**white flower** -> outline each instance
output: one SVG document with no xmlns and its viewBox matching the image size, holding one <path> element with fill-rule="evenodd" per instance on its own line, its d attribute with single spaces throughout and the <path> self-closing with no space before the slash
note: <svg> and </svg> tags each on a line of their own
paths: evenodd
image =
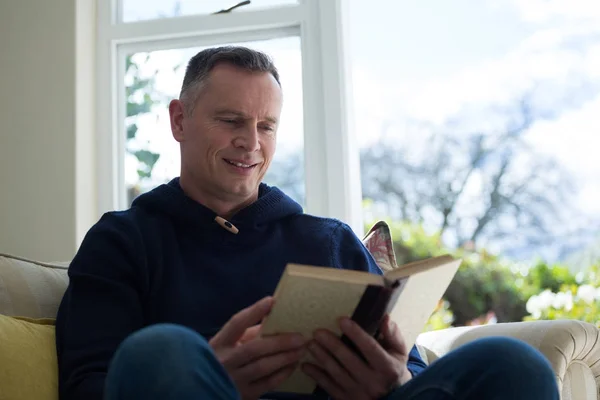
<svg viewBox="0 0 600 400">
<path fill-rule="evenodd" d="M 567 304 L 567 294 L 563 292 L 558 292 L 554 297 L 552 304 L 552 307 L 558 310 L 564 308 Z"/>
<path fill-rule="evenodd" d="M 532 295 L 528 300 L 526 304 L 526 308 L 527 312 L 531 314 L 535 319 L 539 319 L 541 315 L 541 307 L 540 300 L 538 295 Z"/>
<path fill-rule="evenodd" d="M 567 292 L 566 295 L 566 301 L 564 305 L 565 312 L 566 311 L 571 311 L 571 310 L 573 307 L 574 303 L 573 296 L 571 292 Z"/>
<path fill-rule="evenodd" d="M 551 291 L 548 288 L 538 295 L 539 306 L 540 310 L 546 310 L 549 308 L 553 305 L 556 294 Z"/>
<path fill-rule="evenodd" d="M 574 303 L 573 296 L 571 292 L 560 292 L 555 294 L 552 303 L 552 307 L 558 310 L 563 309 L 569 312 L 572 308 Z"/>
<path fill-rule="evenodd" d="M 443 315 L 442 319 L 445 324 L 450 324 L 454 322 L 454 316 L 450 313 L 446 313 L 448 314 Z"/>
<path fill-rule="evenodd" d="M 562 309 L 566 303 L 566 294 L 562 292 L 559 292 L 555 294 L 555 295 L 552 302 L 552 307 L 556 309 Z"/>
<path fill-rule="evenodd" d="M 594 302 L 596 297 L 596 289 L 592 286 L 588 284 L 586 284 L 578 287 L 577 293 L 577 297 L 583 300 L 587 303 L 590 304 Z"/>
</svg>

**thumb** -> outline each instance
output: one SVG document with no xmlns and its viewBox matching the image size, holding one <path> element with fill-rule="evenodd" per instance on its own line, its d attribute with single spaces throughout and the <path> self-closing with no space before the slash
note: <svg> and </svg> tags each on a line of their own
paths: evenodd
<svg viewBox="0 0 600 400">
<path fill-rule="evenodd" d="M 397 353 L 403 356 L 407 356 L 408 353 L 404 339 L 401 334 L 398 328 L 396 323 L 392 321 L 388 314 L 383 318 L 381 330 L 382 336 L 381 343 L 384 348 L 390 352 Z"/>
<path fill-rule="evenodd" d="M 236 344 L 244 334 L 248 328 L 252 327 L 258 323 L 270 312 L 273 302 L 272 297 L 266 297 L 261 300 L 235 314 L 210 341 L 211 346 L 216 347 Z"/>
<path fill-rule="evenodd" d="M 260 325 L 256 325 L 250 328 L 249 328 L 244 332 L 239 340 L 239 343 L 243 343 L 242 344 L 254 339 L 260 334 L 260 329 L 263 327 Z"/>
</svg>

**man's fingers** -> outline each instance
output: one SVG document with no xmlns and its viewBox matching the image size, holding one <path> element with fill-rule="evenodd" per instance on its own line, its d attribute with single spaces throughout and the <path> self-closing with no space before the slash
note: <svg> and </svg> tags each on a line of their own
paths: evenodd
<svg viewBox="0 0 600 400">
<path fill-rule="evenodd" d="M 258 336 L 260 332 L 261 326 L 260 324 L 255 326 L 254 326 L 247 329 L 239 340 L 239 344 L 243 344 L 258 337 Z"/>
<path fill-rule="evenodd" d="M 386 359 L 389 355 L 377 341 L 376 339 L 369 335 L 353 321 L 348 318 L 343 318 L 340 323 L 341 328 L 343 332 L 356 346 L 361 353 L 365 358 L 367 362 L 372 368 L 377 369 L 382 360 Z"/>
<path fill-rule="evenodd" d="M 304 350 L 294 350 L 280 353 L 258 359 L 232 372 L 232 376 L 236 381 L 247 382 L 254 382 L 264 380 L 269 378 L 274 374 L 283 369 L 297 365 L 304 354 Z"/>
<path fill-rule="evenodd" d="M 261 395 L 276 388 L 286 379 L 293 373 L 297 366 L 295 365 L 291 365 L 280 370 L 267 377 L 251 383 L 249 386 L 250 391 L 255 394 L 257 398 Z"/>
<path fill-rule="evenodd" d="M 272 297 L 266 297 L 256 303 L 242 310 L 233 316 L 213 338 L 210 343 L 213 348 L 225 345 L 233 345 L 237 343 L 244 334 L 247 329 L 257 324 L 270 312 L 273 302 Z"/>
<path fill-rule="evenodd" d="M 343 389 L 321 368 L 313 364 L 306 363 L 302 365 L 302 369 L 309 377 L 313 378 L 318 385 L 327 392 L 328 395 L 335 399 L 346 399 L 347 396 Z M 359 395 L 358 393 L 354 395 Z"/>
<path fill-rule="evenodd" d="M 346 389 L 351 389 L 353 382 L 357 382 L 363 380 L 368 379 L 371 374 L 371 370 L 360 357 L 337 337 L 328 331 L 320 331 L 315 334 L 315 342 L 311 342 L 308 347 L 320 368 L 326 371 L 338 384 Z"/>
<path fill-rule="evenodd" d="M 289 351 L 298 350 L 304 346 L 305 342 L 304 338 L 298 334 L 281 334 L 262 338 L 248 342 L 235 348 L 224 363 L 226 367 L 237 368 L 253 362 L 254 360 L 275 354 Z"/>
</svg>

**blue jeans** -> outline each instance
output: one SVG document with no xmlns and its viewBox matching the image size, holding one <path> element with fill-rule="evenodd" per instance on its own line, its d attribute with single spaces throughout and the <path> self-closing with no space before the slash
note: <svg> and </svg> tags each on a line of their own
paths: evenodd
<svg viewBox="0 0 600 400">
<path fill-rule="evenodd" d="M 236 387 L 204 338 L 188 328 L 170 324 L 159 324 L 142 329 L 125 340 L 117 351 L 108 372 L 105 393 L 105 400 L 143 399 L 180 400 L 219 399 L 228 400 L 241 399 Z M 529 400 L 533 399 L 558 400 L 559 396 L 553 371 L 541 353 L 525 343 L 509 338 L 494 337 L 476 340 L 457 349 L 435 362 L 419 375 L 389 395 L 385 400 Z"/>
</svg>

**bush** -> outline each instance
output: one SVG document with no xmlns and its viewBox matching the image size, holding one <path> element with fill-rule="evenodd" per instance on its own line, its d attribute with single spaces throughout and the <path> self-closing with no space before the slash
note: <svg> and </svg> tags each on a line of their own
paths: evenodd
<svg viewBox="0 0 600 400">
<path fill-rule="evenodd" d="M 449 253 L 456 257 L 463 259 L 463 263 L 443 297 L 448 304 L 447 311 L 438 311 L 445 313 L 450 312 L 453 316 L 453 326 L 459 326 L 468 325 L 474 320 L 492 312 L 496 319 L 500 322 L 521 320 L 527 313 L 525 307 L 525 300 L 516 286 L 512 271 L 496 257 L 485 251 L 472 251 L 464 249 L 451 250 L 445 247 L 439 235 L 427 233 L 422 227 L 404 223 L 388 222 L 394 243 L 394 248 L 399 266 L 409 262 Z M 440 318 L 441 321 L 449 318 Z"/>
<path fill-rule="evenodd" d="M 599 266 L 592 266 L 581 274 L 576 282 L 565 283 L 560 286 L 559 290 L 545 289 L 541 293 L 532 295 L 528 300 L 526 304 L 527 311 L 531 314 L 524 318 L 524 320 L 543 320 L 566 319 L 574 319 L 592 323 L 600 328 L 600 285 L 598 273 Z"/>
<path fill-rule="evenodd" d="M 532 296 L 538 294 L 543 290 L 558 291 L 565 285 L 576 285 L 577 283 L 576 277 L 572 274 L 567 266 L 557 264 L 551 266 L 540 259 L 534 266 L 525 271 L 525 285 L 520 289 L 527 300 Z"/>
<path fill-rule="evenodd" d="M 436 309 L 432 314 L 423 330 L 424 332 L 443 329 L 451 327 L 454 321 L 454 317 L 452 312 L 449 308 L 449 303 L 444 300 L 440 300 Z"/>
<path fill-rule="evenodd" d="M 441 302 L 431 317 L 426 330 L 483 323 L 488 321 L 509 322 L 537 319 L 571 318 L 594 322 L 600 319 L 600 289 L 593 293 L 597 295 L 591 303 L 591 290 L 600 287 L 600 268 L 592 268 L 575 278 L 566 265 L 550 265 L 541 259 L 532 265 L 524 265 L 507 261 L 482 249 L 448 249 L 443 243 L 439 235 L 427 233 L 421 226 L 398 222 L 388 222 L 394 243 L 394 248 L 399 265 L 447 253 L 464 260 L 461 267 L 445 293 Z"/>
</svg>

